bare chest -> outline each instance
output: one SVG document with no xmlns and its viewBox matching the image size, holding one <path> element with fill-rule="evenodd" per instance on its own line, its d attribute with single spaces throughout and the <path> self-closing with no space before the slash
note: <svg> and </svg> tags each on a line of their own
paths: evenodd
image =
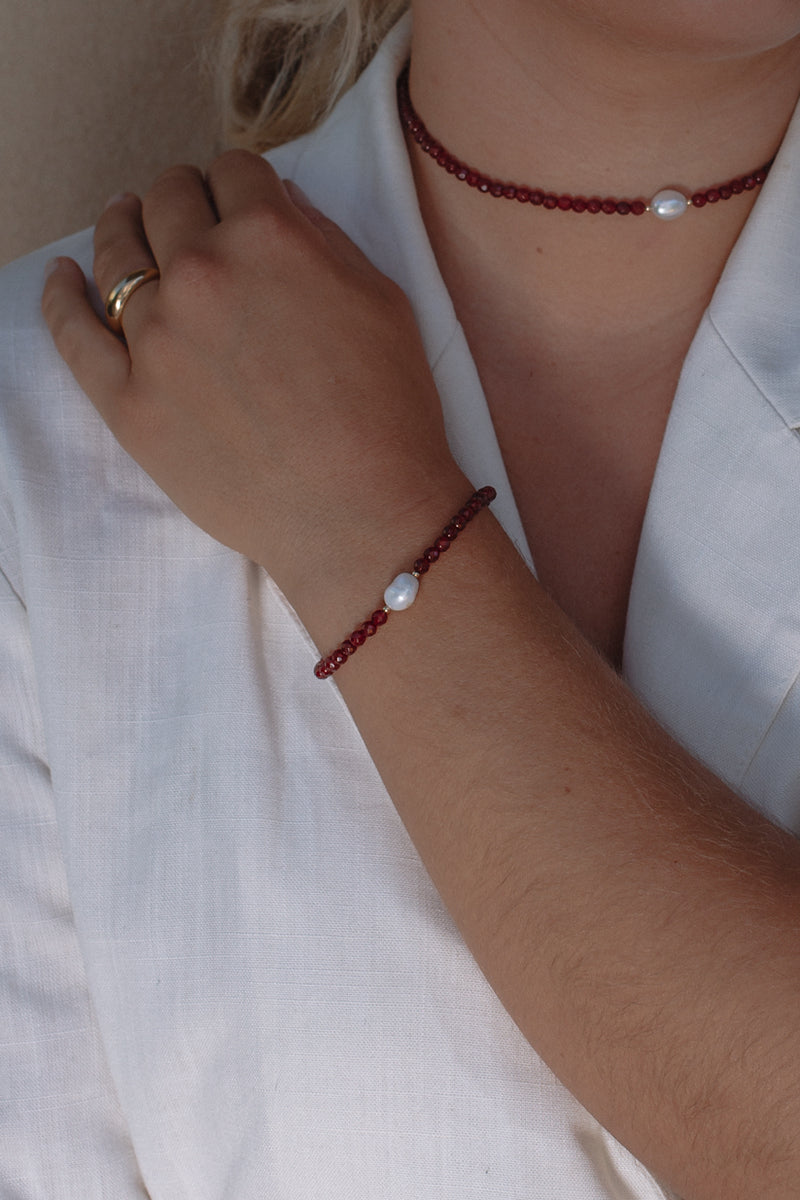
<svg viewBox="0 0 800 1200">
<path fill-rule="evenodd" d="M 677 369 L 649 382 L 644 394 L 634 385 L 626 395 L 618 385 L 610 393 L 601 387 L 565 395 L 560 387 L 549 393 L 532 381 L 528 389 L 488 386 L 488 401 L 539 580 L 587 637 L 614 665 L 621 663 L 629 593 L 648 498 L 678 374 Z"/>
</svg>

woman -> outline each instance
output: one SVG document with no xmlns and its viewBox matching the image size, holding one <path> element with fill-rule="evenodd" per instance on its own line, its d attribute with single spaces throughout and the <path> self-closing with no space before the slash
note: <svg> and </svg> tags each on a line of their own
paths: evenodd
<svg viewBox="0 0 800 1200">
<path fill-rule="evenodd" d="M 198 173 L 168 172 L 145 199 L 117 198 L 97 224 L 95 276 L 102 297 L 140 268 L 161 272 L 128 294 L 121 342 L 92 313 L 79 271 L 61 255 L 48 279 L 43 308 L 60 353 L 134 462 L 129 462 L 42 340 L 18 334 L 6 402 L 8 646 L 20 694 L 9 771 L 24 795 L 13 844 L 39 888 L 18 888 L 42 920 L 51 905 L 42 1001 L 8 1016 L 35 1061 L 17 1069 L 39 1106 L 67 1060 L 79 1106 L 53 1116 L 53 1153 L 15 1176 L 33 1194 L 57 1162 L 64 1195 L 83 1194 L 102 1162 L 104 1193 L 165 1195 L 654 1197 L 664 1192 L 602 1125 L 685 1198 L 797 1194 L 797 850 L 795 840 L 734 797 L 729 784 L 787 824 L 796 816 L 797 561 L 779 531 L 793 525 L 796 236 L 793 227 L 799 8 L 786 3 L 681 6 L 646 14 L 630 0 L 484 4 L 417 0 L 413 28 L 398 26 L 322 128 L 262 161 L 237 153 Z M 315 654 L 279 587 L 324 656 L 380 605 L 380 593 L 484 482 L 497 487 L 501 528 L 480 511 L 425 576 L 412 613 L 393 617 L 328 680 L 313 678 Z M 399 122 L 394 83 L 410 53 L 410 102 L 439 143 L 481 175 L 525 186 L 529 197 L 483 195 L 423 153 Z M 712 201 L 667 224 L 649 213 L 559 211 L 529 202 L 531 190 L 636 202 L 678 184 Z M 472 952 L 536 1053 L 530 1051 L 475 970 L 394 819 L 375 767 Z M 624 673 L 704 768 L 645 717 L 612 668 Z M 542 588 L 513 547 L 528 542 Z M 784 142 L 761 195 L 757 173 Z M 67 1047 L 40 1063 L 57 1036 Z"/>
</svg>

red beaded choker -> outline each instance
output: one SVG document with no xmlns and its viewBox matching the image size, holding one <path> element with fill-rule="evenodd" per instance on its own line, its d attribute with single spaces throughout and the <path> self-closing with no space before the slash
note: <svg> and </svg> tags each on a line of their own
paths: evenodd
<svg viewBox="0 0 800 1200">
<path fill-rule="evenodd" d="M 671 220 L 682 215 L 689 207 L 700 208 L 756 188 L 764 182 L 772 164 L 772 159 L 753 173 L 730 180 L 726 183 L 687 195 L 674 188 L 662 189 L 649 200 L 585 197 L 547 192 L 542 189 L 505 182 L 491 178 L 456 158 L 432 136 L 412 105 L 409 90 L 409 66 L 408 62 L 400 74 L 397 85 L 400 117 L 405 127 L 424 152 L 428 154 L 451 175 L 479 191 L 500 198 L 513 199 L 552 210 L 626 215 L 631 214 L 637 216 L 649 212 L 663 220 Z"/>
</svg>

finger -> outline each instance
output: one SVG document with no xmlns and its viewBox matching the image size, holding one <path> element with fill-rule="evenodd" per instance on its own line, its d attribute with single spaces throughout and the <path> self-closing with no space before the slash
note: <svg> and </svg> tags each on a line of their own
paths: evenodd
<svg viewBox="0 0 800 1200">
<path fill-rule="evenodd" d="M 218 220 L 203 174 L 193 166 L 176 166 L 164 172 L 145 196 L 142 203 L 143 229 L 161 272 L 165 274 L 175 254 L 217 224 Z"/>
<path fill-rule="evenodd" d="M 78 383 L 108 422 L 110 417 L 113 403 L 127 384 L 130 372 L 130 359 L 125 345 L 106 328 L 95 312 L 87 296 L 86 281 L 82 271 L 71 259 L 59 258 L 50 263 L 42 298 L 42 312 L 57 349 Z"/>
<path fill-rule="evenodd" d="M 259 156 L 246 151 L 231 151 L 219 157 L 210 167 L 207 178 L 222 225 L 231 217 L 254 211 L 259 213 L 259 230 L 269 236 L 297 225 L 298 217 L 307 230 L 313 227 L 315 239 L 322 238 L 330 251 L 344 264 L 372 278 L 386 280 L 338 225 L 315 208 L 296 184 L 293 195 L 267 161 Z M 270 208 L 279 221 L 271 227 L 263 224 L 263 217 Z M 279 243 L 272 237 L 271 245 L 275 251 Z"/>
<path fill-rule="evenodd" d="M 221 220 L 244 213 L 255 208 L 259 208 L 266 202 L 290 217 L 296 213 L 277 173 L 269 163 L 259 155 L 243 150 L 233 150 L 225 153 L 217 158 L 208 169 L 206 180 Z"/>
<path fill-rule="evenodd" d="M 146 237 L 142 221 L 141 202 L 134 194 L 124 194 L 111 199 L 98 220 L 94 235 L 94 277 L 104 302 L 112 289 L 133 272 L 156 266 L 156 261 Z M 133 335 L 157 289 L 157 283 L 151 282 L 136 289 L 126 302 L 122 322 L 126 338 Z"/>
</svg>

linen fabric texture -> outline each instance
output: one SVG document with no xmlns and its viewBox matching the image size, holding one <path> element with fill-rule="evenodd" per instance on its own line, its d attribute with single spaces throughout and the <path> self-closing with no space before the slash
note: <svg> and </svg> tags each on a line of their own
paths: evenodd
<svg viewBox="0 0 800 1200">
<path fill-rule="evenodd" d="M 266 573 L 194 528 L 116 443 L 59 360 L 38 313 L 44 261 L 57 251 L 91 266 L 90 236 L 81 234 L 7 268 L 0 281 L 0 880 L 3 896 L 0 923 L 0 1196 L 23 1200 L 451 1200 L 655 1200 L 666 1192 L 566 1091 L 523 1039 L 468 955 L 407 837 L 336 688 L 312 677 L 317 650 Z M 800 669 L 800 304 L 800 125 L 796 119 L 694 340 L 669 423 L 646 518 L 631 599 L 624 672 L 654 712 L 694 753 L 774 818 L 797 830 L 800 814 L 798 673 Z M 403 21 L 322 129 L 271 155 L 280 174 L 294 179 L 411 296 L 439 390 L 454 454 L 476 485 L 490 480 L 499 491 L 493 510 L 530 562 L 480 383 L 422 226 L 395 106 L 394 81 L 407 52 L 408 23 Z"/>
</svg>

